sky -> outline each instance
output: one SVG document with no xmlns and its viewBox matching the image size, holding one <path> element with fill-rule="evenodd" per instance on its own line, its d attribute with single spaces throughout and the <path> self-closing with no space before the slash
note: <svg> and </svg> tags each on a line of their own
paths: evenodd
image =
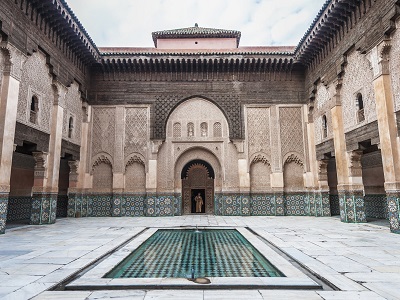
<svg viewBox="0 0 400 300">
<path fill-rule="evenodd" d="M 241 31 L 240 46 L 272 46 L 277 45 L 296 46 L 305 33 L 324 4 L 326 0 L 65 0 L 68 4 L 98 47 L 154 47 L 151 32 L 179 28 L 192 27 L 196 23 L 201 27 L 235 30 Z"/>
</svg>

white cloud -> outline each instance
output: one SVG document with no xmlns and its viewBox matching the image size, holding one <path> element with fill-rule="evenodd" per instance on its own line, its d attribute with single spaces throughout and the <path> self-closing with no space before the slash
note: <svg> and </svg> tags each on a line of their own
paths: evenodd
<svg viewBox="0 0 400 300">
<path fill-rule="evenodd" d="M 188 27 L 193 26 L 196 22 L 202 27 L 207 27 L 238 30 L 242 32 L 241 46 L 293 45 L 297 45 L 322 6 L 326 0 L 190 0 L 67 0 L 67 2 L 95 42 L 97 46 L 112 46 L 153 47 L 151 35 L 153 31 Z"/>
</svg>

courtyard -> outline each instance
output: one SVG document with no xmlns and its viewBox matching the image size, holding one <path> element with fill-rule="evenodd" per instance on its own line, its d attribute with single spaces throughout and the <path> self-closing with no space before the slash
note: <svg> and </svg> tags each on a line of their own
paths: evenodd
<svg viewBox="0 0 400 300">
<path fill-rule="evenodd" d="M 5 235 L 0 236 L 0 242 L 3 246 L 0 252 L 0 299 L 106 299 L 110 298 L 127 299 L 335 299 L 400 299 L 400 240 L 398 235 L 390 233 L 386 220 L 376 220 L 368 223 L 356 224 L 343 223 L 336 217 L 321 218 L 307 217 L 234 217 L 203 215 L 186 215 L 188 216 L 153 218 L 72 218 L 58 219 L 55 224 L 46 226 L 27 225 L 8 229 Z M 292 286 L 289 290 L 282 287 L 262 288 L 248 285 L 239 278 L 233 279 L 232 285 L 225 288 L 212 280 L 210 285 L 197 285 L 193 283 L 183 288 L 167 278 L 173 284 L 162 289 L 154 285 L 147 288 L 133 280 L 130 286 L 111 287 L 91 285 L 85 278 L 100 263 L 128 244 L 134 242 L 139 243 L 143 242 L 146 230 L 153 230 L 159 228 L 236 228 L 243 231 L 247 230 L 257 236 L 259 243 L 267 245 L 297 269 L 320 284 L 320 288 L 297 288 Z M 241 286 L 234 288 L 235 283 Z M 90 284 L 85 286 L 85 280 Z"/>
</svg>

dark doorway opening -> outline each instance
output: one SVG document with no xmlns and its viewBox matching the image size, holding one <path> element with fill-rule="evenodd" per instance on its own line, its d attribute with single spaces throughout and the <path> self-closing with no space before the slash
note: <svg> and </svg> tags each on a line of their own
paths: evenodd
<svg viewBox="0 0 400 300">
<path fill-rule="evenodd" d="M 191 213 L 205 213 L 206 202 L 205 193 L 205 189 L 192 189 L 191 192 Z M 199 193 L 203 200 L 203 204 L 201 207 L 201 211 L 199 212 L 196 211 L 196 202 L 195 198 Z"/>
</svg>

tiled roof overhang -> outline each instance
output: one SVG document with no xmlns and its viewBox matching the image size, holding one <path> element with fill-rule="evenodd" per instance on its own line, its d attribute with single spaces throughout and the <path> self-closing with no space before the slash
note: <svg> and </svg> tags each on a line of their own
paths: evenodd
<svg viewBox="0 0 400 300">
<path fill-rule="evenodd" d="M 152 35 L 155 47 L 157 47 L 157 39 L 167 39 L 188 38 L 236 38 L 237 46 L 239 45 L 241 35 L 240 31 L 233 30 L 229 30 L 210 28 L 198 27 L 196 23 L 194 27 L 183 28 L 179 29 L 167 30 L 153 32 Z"/>
</svg>

